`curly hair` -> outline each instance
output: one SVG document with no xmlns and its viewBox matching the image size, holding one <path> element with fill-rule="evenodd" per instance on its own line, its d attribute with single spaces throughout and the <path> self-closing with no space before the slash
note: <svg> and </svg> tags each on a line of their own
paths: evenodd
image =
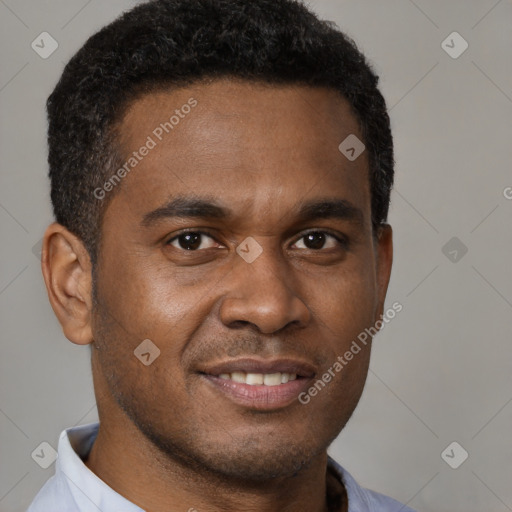
<svg viewBox="0 0 512 512">
<path fill-rule="evenodd" d="M 279 85 L 299 84 L 335 89 L 348 101 L 359 124 L 368 155 L 373 230 L 386 221 L 394 173 L 393 141 L 385 101 L 377 87 L 378 78 L 352 40 L 339 30 L 333 22 L 321 20 L 299 0 L 153 0 L 138 5 L 90 37 L 66 66 L 58 83 L 47 101 L 49 153 L 48 157 L 54 218 L 81 239 L 95 264 L 100 241 L 102 216 L 109 200 L 99 201 L 92 192 L 103 183 L 121 161 L 115 127 L 130 102 L 140 95 L 164 88 L 183 87 L 203 80 L 230 77 Z"/>
</svg>

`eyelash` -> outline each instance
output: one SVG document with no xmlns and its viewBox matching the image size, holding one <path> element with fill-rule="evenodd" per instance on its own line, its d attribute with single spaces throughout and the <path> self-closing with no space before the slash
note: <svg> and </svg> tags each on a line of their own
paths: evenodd
<svg viewBox="0 0 512 512">
<path fill-rule="evenodd" d="M 303 233 L 296 240 L 296 242 L 310 234 L 326 234 L 334 238 L 340 245 L 343 249 L 347 250 L 349 246 L 348 239 L 332 232 L 329 230 L 314 229 Z M 190 233 L 204 235 L 208 236 L 216 241 L 215 235 L 211 231 L 204 229 L 196 230 L 198 229 L 189 229 L 182 231 L 175 235 L 164 244 L 169 245 L 175 240 L 181 236 Z M 197 252 L 200 250 L 191 251 L 187 251 L 183 249 L 177 249 L 186 252 Z M 310 249 L 317 252 L 323 249 L 314 250 L 316 249 Z"/>
</svg>

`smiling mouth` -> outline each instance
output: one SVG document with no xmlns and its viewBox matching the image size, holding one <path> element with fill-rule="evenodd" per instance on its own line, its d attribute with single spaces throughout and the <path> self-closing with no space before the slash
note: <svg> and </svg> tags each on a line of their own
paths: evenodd
<svg viewBox="0 0 512 512">
<path fill-rule="evenodd" d="M 201 373 L 252 385 L 262 384 L 269 385 L 277 385 L 301 377 L 311 378 L 316 374 L 317 368 L 309 362 L 296 359 L 284 358 L 270 360 L 272 359 L 247 358 L 230 359 L 225 361 L 203 365 L 197 369 Z"/>
<path fill-rule="evenodd" d="M 297 379 L 297 374 L 295 373 L 278 372 L 274 373 L 249 373 L 237 371 L 230 373 L 220 373 L 219 378 L 233 381 L 238 383 L 252 385 L 276 386 L 282 384 L 286 384 L 286 383 Z"/>
<path fill-rule="evenodd" d="M 315 367 L 307 362 L 288 359 L 273 360 L 249 359 L 238 359 L 220 363 L 201 368 L 199 374 L 213 390 L 237 405 L 256 410 L 263 410 L 267 411 L 281 409 L 290 405 L 298 399 L 299 394 L 307 388 L 317 372 Z"/>
</svg>

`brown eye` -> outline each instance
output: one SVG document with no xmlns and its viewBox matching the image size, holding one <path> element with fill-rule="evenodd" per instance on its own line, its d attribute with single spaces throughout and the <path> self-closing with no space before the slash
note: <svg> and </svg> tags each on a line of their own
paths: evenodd
<svg viewBox="0 0 512 512">
<path fill-rule="evenodd" d="M 195 251 L 201 249 L 206 249 L 213 246 L 213 245 L 208 246 L 208 241 L 205 242 L 205 238 L 212 240 L 214 239 L 206 233 L 199 231 L 187 231 L 189 232 L 184 232 L 176 236 L 166 243 L 178 249 L 189 251 Z"/>
<path fill-rule="evenodd" d="M 334 235 L 327 232 L 321 231 L 313 231 L 303 235 L 296 244 L 303 240 L 304 247 L 298 247 L 313 250 L 317 250 L 334 248 L 340 245 L 345 248 L 346 242 L 338 237 Z M 326 246 L 325 244 L 329 244 Z"/>
</svg>

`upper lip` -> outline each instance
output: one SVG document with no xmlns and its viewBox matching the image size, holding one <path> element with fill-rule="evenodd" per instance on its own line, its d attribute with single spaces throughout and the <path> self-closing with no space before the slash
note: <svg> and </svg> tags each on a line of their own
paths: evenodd
<svg viewBox="0 0 512 512">
<path fill-rule="evenodd" d="M 233 359 L 213 364 L 205 365 L 200 369 L 201 373 L 217 376 L 221 374 L 229 374 L 234 372 L 257 373 L 265 374 L 270 373 L 286 373 L 295 374 L 299 377 L 312 378 L 316 373 L 316 369 L 312 364 L 307 362 L 293 359 L 276 359 L 268 360 L 249 358 L 241 358 L 239 359 Z"/>
</svg>

